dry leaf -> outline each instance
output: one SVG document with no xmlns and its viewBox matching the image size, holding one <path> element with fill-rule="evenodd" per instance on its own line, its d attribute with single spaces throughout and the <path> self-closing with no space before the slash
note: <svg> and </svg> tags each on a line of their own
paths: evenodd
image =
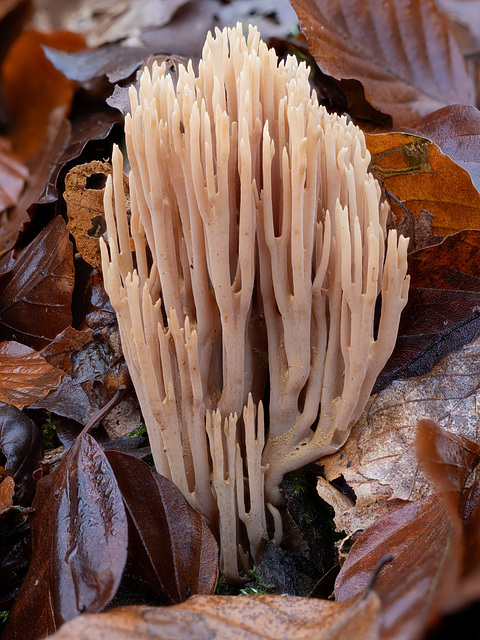
<svg viewBox="0 0 480 640">
<path fill-rule="evenodd" d="M 418 219 L 423 209 L 431 215 L 431 234 L 437 236 L 446 236 L 465 229 L 480 229 L 480 195 L 475 188 L 469 174 L 455 163 L 434 144 L 425 138 L 403 133 L 366 135 L 367 146 L 372 156 L 370 170 L 382 179 L 388 200 L 399 222 L 406 216 L 408 220 L 412 216 Z M 433 243 L 429 236 L 426 242 L 415 242 L 412 233 L 414 226 L 412 221 L 407 229 L 399 228 L 408 237 L 412 237 L 412 244 L 408 250 L 418 249 Z"/>
<path fill-rule="evenodd" d="M 91 640 L 96 637 L 105 640 L 169 640 L 176 637 L 185 640 L 212 640 L 217 637 L 226 640 L 302 640 L 343 640 L 352 636 L 357 640 L 375 640 L 379 638 L 379 603 L 376 595 L 371 593 L 366 597 L 361 597 L 353 601 L 340 603 L 289 596 L 239 596 L 234 598 L 227 596 L 194 596 L 185 603 L 166 608 L 125 607 L 97 615 L 83 616 L 63 626 L 61 630 L 52 636 L 52 640 Z"/>
<path fill-rule="evenodd" d="M 101 269 L 101 263 L 99 239 L 106 230 L 103 203 L 103 192 L 107 176 L 111 174 L 112 170 L 110 164 L 94 161 L 83 165 L 78 165 L 69 171 L 65 179 L 65 191 L 63 195 L 67 206 L 67 213 L 69 221 L 67 227 L 75 239 L 77 249 L 85 261 L 96 269 Z M 128 198 L 128 181 L 125 177 L 124 182 L 125 194 Z"/>
<path fill-rule="evenodd" d="M 0 481 L 0 512 L 5 509 L 9 508 L 12 504 L 12 500 L 15 492 L 15 483 L 13 477 L 7 476 Z"/>
<path fill-rule="evenodd" d="M 41 33 L 33 30 L 23 32 L 9 49 L 2 64 L 1 73 L 6 99 L 10 112 L 14 115 L 9 132 L 9 137 L 17 154 L 24 160 L 30 159 L 36 153 L 47 138 L 49 116 L 56 108 L 61 107 L 68 112 L 73 96 L 74 84 L 55 69 L 45 56 L 41 45 L 46 45 L 68 51 L 74 51 L 84 48 L 85 43 L 82 37 L 68 32 L 58 32 L 54 34 Z"/>
<path fill-rule="evenodd" d="M 344 529 L 349 535 L 372 524 L 372 519 L 392 498 L 402 500 L 417 500 L 433 492 L 434 486 L 419 466 L 415 451 L 416 425 L 421 418 L 433 419 L 449 432 L 478 442 L 480 430 L 477 408 L 480 397 L 480 338 L 474 342 L 445 357 L 427 375 L 394 382 L 372 400 L 355 426 L 349 439 L 342 451 L 321 460 L 327 480 L 331 480 L 343 475 L 347 482 L 362 499 L 353 509 L 336 514 L 337 527 Z M 372 512 L 370 505 L 379 500 L 379 494 L 385 494 Z"/>
<path fill-rule="evenodd" d="M 23 189 L 25 182 L 28 177 L 28 169 L 12 152 L 10 143 L 5 138 L 0 138 L 0 212 L 16 204 Z"/>
<path fill-rule="evenodd" d="M 120 40 L 130 36 L 138 36 L 142 30 L 148 27 L 159 26 L 167 23 L 179 7 L 185 4 L 186 0 L 65 0 L 60 4 L 54 0 L 39 0 L 36 5 L 37 10 L 34 16 L 39 28 L 50 31 L 55 31 L 64 29 L 83 34 L 89 47 L 94 48 L 102 44 Z"/>
<path fill-rule="evenodd" d="M 382 570 L 375 583 L 375 591 L 382 602 L 382 640 L 412 640 L 423 637 L 425 632 L 441 610 L 444 598 L 450 593 L 458 575 L 458 559 L 460 555 L 455 527 L 443 500 L 436 494 L 416 502 L 408 504 L 379 520 L 362 534 L 351 549 L 335 583 L 335 594 L 338 601 L 346 601 L 362 592 L 368 584 L 372 569 L 387 554 L 393 558 Z"/>
<path fill-rule="evenodd" d="M 448 104 L 461 103 L 471 104 L 473 97 L 473 88 L 448 18 L 437 9 L 433 0 L 392 0 L 388 2 L 358 2 L 354 0 L 291 0 L 298 16 L 311 53 L 322 71 L 336 78 L 353 78 L 362 82 L 367 100 L 375 107 L 392 116 L 395 127 L 412 121 Z"/>
<path fill-rule="evenodd" d="M 475 106 L 461 105 L 451 105 L 443 108 L 430 114 L 410 125 L 407 131 L 430 139 L 439 146 L 443 153 L 447 155 L 457 164 L 468 172 L 476 189 L 480 192 L 480 112 Z M 476 6 L 479 17 L 480 12 Z"/>
</svg>

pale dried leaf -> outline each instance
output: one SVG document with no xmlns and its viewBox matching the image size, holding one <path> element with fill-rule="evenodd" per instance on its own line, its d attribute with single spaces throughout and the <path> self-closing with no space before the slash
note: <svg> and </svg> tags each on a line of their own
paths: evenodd
<svg viewBox="0 0 480 640">
<path fill-rule="evenodd" d="M 381 511 L 395 506 L 393 500 L 417 500 L 432 493 L 434 489 L 418 464 L 415 452 L 416 425 L 419 419 L 426 418 L 434 420 L 448 431 L 479 443 L 480 437 L 477 405 L 480 399 L 480 338 L 476 341 L 445 357 L 426 375 L 394 382 L 371 401 L 358 422 L 344 448 L 337 453 L 322 460 L 326 480 L 332 480 L 342 475 L 357 495 L 357 503 L 354 509 L 336 513 L 337 527 L 345 530 L 347 534 L 366 528 Z"/>
<path fill-rule="evenodd" d="M 288 596 L 241 596 L 233 598 L 229 596 L 194 596 L 180 605 L 162 608 L 144 607 L 125 607 L 97 615 L 85 615 L 64 625 L 57 633 L 51 636 L 52 640 L 90 640 L 95 637 L 104 640 L 137 640 L 181 638 L 185 640 L 212 640 L 217 637 L 226 640 L 271 640 L 281 638 L 288 640 L 343 640 L 352 636 L 359 640 L 374 640 L 379 638 L 380 617 L 378 597 L 372 592 L 368 596 L 342 603 Z"/>
</svg>

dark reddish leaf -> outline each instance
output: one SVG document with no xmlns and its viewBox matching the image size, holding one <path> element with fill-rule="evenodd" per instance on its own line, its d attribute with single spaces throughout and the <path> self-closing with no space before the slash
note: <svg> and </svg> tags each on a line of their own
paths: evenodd
<svg viewBox="0 0 480 640">
<path fill-rule="evenodd" d="M 350 551 L 335 583 L 336 600 L 344 601 L 361 593 L 367 586 L 374 568 L 387 553 L 394 557 L 382 570 L 375 583 L 375 591 L 381 599 L 383 621 L 382 640 L 419 638 L 437 616 L 445 595 L 449 594 L 457 576 L 457 570 L 460 553 L 454 522 L 443 500 L 435 494 L 417 502 L 410 503 L 379 519 L 360 536 Z"/>
<path fill-rule="evenodd" d="M 466 229 L 480 229 L 480 195 L 474 187 L 469 174 L 441 152 L 437 146 L 424 138 L 401 133 L 366 135 L 367 146 L 372 156 L 370 170 L 382 179 L 392 209 L 400 223 L 405 217 L 407 225 L 412 217 L 418 219 L 422 211 L 428 211 L 431 217 L 431 232 L 435 235 L 445 236 Z M 418 249 L 433 243 L 428 241 L 422 243 L 412 236 L 412 223 L 404 235 L 412 238 L 409 250 Z"/>
<path fill-rule="evenodd" d="M 441 492 L 451 511 L 452 517 L 459 516 L 461 523 L 461 535 L 463 555 L 459 560 L 460 573 L 458 583 L 444 604 L 444 609 L 450 612 L 464 607 L 480 598 L 480 484 L 478 480 L 468 486 L 472 473 L 476 468 L 480 460 L 480 445 L 465 438 L 446 431 L 433 421 L 424 419 L 419 421 L 416 442 L 417 454 L 420 462 Z"/>
<path fill-rule="evenodd" d="M 444 107 L 430 114 L 410 125 L 408 131 L 412 132 L 430 139 L 440 147 L 443 153 L 447 154 L 451 159 L 469 173 L 476 188 L 480 191 L 480 112 L 476 107 L 456 104 Z"/>
<path fill-rule="evenodd" d="M 0 401 L 8 403 L 22 409 L 43 397 L 59 386 L 62 376 L 62 372 L 51 365 L 38 353 L 29 347 L 22 344 L 11 341 L 0 343 Z"/>
<path fill-rule="evenodd" d="M 92 329 L 86 329 L 80 332 L 72 327 L 68 327 L 60 334 L 46 347 L 42 350 L 41 355 L 52 365 L 59 368 L 70 375 L 72 365 L 71 360 L 71 356 L 93 342 Z"/>
<path fill-rule="evenodd" d="M 170 481 L 157 473 L 144 462 L 133 456 L 114 451 L 107 451 L 106 455 L 113 469 L 123 497 L 129 521 L 129 545 L 130 569 L 168 604 L 180 603 L 193 594 L 212 594 L 217 580 L 218 554 L 217 543 L 201 515 L 191 507 L 177 487 Z"/>
<path fill-rule="evenodd" d="M 33 472 L 39 467 L 39 463 L 43 456 L 43 449 L 41 433 L 36 424 L 20 410 L 9 404 L 0 404 L 0 449 L 6 457 L 5 472 L 12 476 L 16 486 L 16 500 L 21 504 L 28 504 L 35 487 L 35 482 L 32 476 Z"/>
<path fill-rule="evenodd" d="M 7 102 L 11 113 L 16 116 L 12 119 L 9 135 L 15 150 L 23 160 L 31 158 L 40 149 L 48 135 L 48 126 L 50 115 L 56 108 L 61 107 L 67 112 L 73 97 L 74 87 L 72 82 L 63 76 L 46 58 L 42 49 L 42 44 L 72 52 L 85 47 L 85 41 L 81 35 L 67 32 L 60 32 L 48 34 L 30 30 L 22 33 L 11 46 L 2 64 L 1 73 Z"/>
<path fill-rule="evenodd" d="M 389 2 L 358 2 L 354 0 L 291 0 L 311 52 L 322 71 L 336 78 L 354 78 L 363 84 L 367 100 L 375 107 L 392 116 L 395 127 L 407 123 L 448 104 L 473 102 L 473 88 L 449 21 L 436 7 L 433 0 L 393 0 Z"/>
<path fill-rule="evenodd" d="M 74 283 L 73 250 L 64 221 L 60 216 L 56 216 L 49 224 L 21 253 L 11 273 L 11 278 L 3 280 L 3 286 L 0 286 L 0 336 L 4 339 L 18 339 L 32 347 L 39 349 L 45 346 L 59 333 L 72 323 L 71 302 Z"/>
<path fill-rule="evenodd" d="M 395 379 L 425 374 L 443 356 L 474 340 L 480 334 L 480 280 L 478 271 L 480 244 L 480 230 L 466 230 L 448 237 L 440 244 L 415 252 L 409 256 L 409 270 L 411 281 L 408 302 L 402 314 L 395 350 L 376 383 L 376 391 L 380 390 Z"/>
<path fill-rule="evenodd" d="M 126 559 L 128 530 L 125 510 L 115 477 L 103 451 L 91 436 L 83 432 L 62 459 L 54 472 L 39 480 L 33 507 L 35 512 L 31 522 L 33 545 L 32 563 L 18 595 L 8 620 L 3 639 L 21 638 L 26 640 L 43 637 L 53 632 L 64 622 L 84 612 L 95 612 L 101 610 L 115 594 L 119 585 Z"/>
<path fill-rule="evenodd" d="M 48 189 L 48 180 L 56 165 L 56 159 L 63 148 L 70 135 L 71 125 L 65 116 L 64 108 L 54 110 L 49 119 L 49 135 L 40 152 L 29 162 L 30 178 L 16 206 L 8 212 L 3 212 L 0 216 L 0 255 L 12 249 L 22 228 L 30 219 L 30 214 L 33 214 L 34 204 L 38 201 L 44 202 L 56 200 L 56 195 L 49 200 L 45 194 Z"/>
<path fill-rule="evenodd" d="M 433 421 L 428 419 L 421 419 L 418 424 L 416 442 L 417 456 L 426 472 L 434 482 L 438 490 L 442 492 L 444 498 L 449 504 L 453 514 L 458 514 L 460 497 L 465 487 L 467 478 L 480 461 L 480 445 L 460 435 L 456 435 L 446 431 Z"/>
<path fill-rule="evenodd" d="M 358 640 L 379 640 L 379 604 L 374 592 L 348 603 L 331 602 L 297 597 L 264 595 L 231 597 L 227 596 L 195 596 L 184 603 L 170 607 L 124 607 L 94 616 L 87 616 L 68 624 L 53 636 L 51 640 L 90 640 L 94 638 L 105 640 L 170 640 L 174 638 L 185 640 L 265 640 L 342 640 L 349 637 Z"/>
</svg>

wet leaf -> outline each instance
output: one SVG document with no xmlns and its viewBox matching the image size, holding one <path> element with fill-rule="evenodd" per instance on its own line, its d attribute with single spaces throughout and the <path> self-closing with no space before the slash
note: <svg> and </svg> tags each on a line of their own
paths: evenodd
<svg viewBox="0 0 480 640">
<path fill-rule="evenodd" d="M 0 282 L 0 337 L 4 339 L 17 339 L 30 346 L 39 349 L 45 346 L 59 333 L 72 323 L 71 302 L 74 283 L 73 248 L 68 236 L 68 232 L 61 216 L 57 216 L 49 224 L 20 254 L 12 271 L 11 277 Z"/>
<path fill-rule="evenodd" d="M 0 449 L 6 458 L 5 472 L 13 478 L 15 485 L 16 502 L 28 505 L 35 488 L 35 481 L 32 473 L 38 468 L 43 456 L 43 447 L 41 433 L 35 422 L 14 406 L 6 404 L 0 404 Z"/>
<path fill-rule="evenodd" d="M 382 640 L 420 638 L 438 615 L 444 598 L 451 590 L 451 586 L 457 578 L 460 551 L 455 533 L 455 525 L 445 504 L 439 495 L 435 494 L 419 501 L 405 505 L 387 516 L 379 519 L 360 536 L 350 551 L 335 583 L 336 600 L 345 601 L 361 593 L 367 586 L 372 570 L 386 554 L 393 556 L 393 560 L 384 566 L 375 583 L 375 591 L 382 603 Z"/>
<path fill-rule="evenodd" d="M 394 379 L 426 374 L 441 357 L 476 339 L 480 332 L 480 281 L 478 269 L 478 253 L 480 249 L 480 230 L 466 230 L 448 237 L 440 244 L 415 252 L 409 256 L 410 289 L 409 299 L 401 317 L 396 346 L 392 355 L 376 382 L 375 390 L 379 391 Z"/>
<path fill-rule="evenodd" d="M 105 640 L 137 640 L 181 638 L 185 640 L 212 640 L 217 637 L 226 640 L 272 640 L 280 638 L 287 640 L 342 640 L 352 636 L 359 640 L 375 640 L 379 637 L 378 599 L 374 593 L 349 603 L 341 603 L 287 596 L 241 596 L 233 598 L 228 596 L 194 596 L 185 603 L 165 608 L 125 607 L 95 616 L 85 616 L 64 626 L 51 640 L 89 640 L 93 637 Z"/>
<path fill-rule="evenodd" d="M 367 145 L 372 157 L 370 170 L 382 179 L 388 200 L 399 223 L 399 230 L 412 239 L 409 251 L 433 244 L 431 237 L 427 237 L 427 242 L 416 239 L 414 221 L 419 219 L 422 211 L 427 211 L 431 219 L 431 234 L 435 236 L 446 236 L 465 229 L 480 229 L 480 195 L 475 188 L 468 173 L 456 164 L 435 145 L 426 139 L 411 135 L 399 133 L 366 135 Z"/>
<path fill-rule="evenodd" d="M 28 406 L 47 394 L 58 386 L 62 377 L 62 372 L 48 363 L 43 357 L 31 348 L 16 342 L 2 342 L 0 346 L 0 401 L 13 405 L 20 409 Z"/>
<path fill-rule="evenodd" d="M 122 500 L 113 472 L 101 448 L 91 436 L 83 433 L 63 457 L 55 471 L 39 480 L 33 506 L 35 512 L 31 522 L 33 545 L 32 563 L 15 602 L 2 638 L 21 638 L 27 640 L 42 637 L 53 632 L 64 622 L 84 612 L 95 612 L 101 610 L 115 594 L 120 582 L 127 554 L 127 522 Z"/>
<path fill-rule="evenodd" d="M 31 158 L 41 147 L 48 135 L 48 123 L 50 115 L 56 108 L 61 107 L 68 112 L 73 96 L 74 84 L 54 68 L 44 55 L 42 44 L 67 51 L 74 51 L 85 47 L 84 39 L 75 33 L 61 32 L 49 34 L 31 30 L 22 33 L 9 49 L 1 66 L 1 75 L 9 110 L 14 115 L 9 132 L 9 137 L 17 154 L 24 160 Z"/>
<path fill-rule="evenodd" d="M 134 456 L 114 451 L 107 451 L 106 455 L 113 469 L 123 497 L 129 522 L 129 555 L 130 569 L 151 589 L 160 595 L 165 604 L 181 603 L 193 594 L 212 594 L 215 588 L 218 570 L 218 546 L 204 519 L 188 503 L 177 487 L 170 481 L 157 473 L 148 465 Z"/>
<path fill-rule="evenodd" d="M 85 347 L 93 342 L 92 329 L 86 329 L 80 332 L 72 327 L 68 327 L 60 334 L 46 347 L 42 350 L 41 355 L 52 365 L 64 371 L 65 373 L 70 374 L 72 366 L 71 357 Z"/>
<path fill-rule="evenodd" d="M 311 52 L 322 71 L 336 78 L 352 78 L 362 82 L 367 100 L 375 107 L 392 116 L 395 127 L 412 121 L 448 104 L 461 103 L 471 104 L 473 97 L 473 88 L 448 18 L 438 10 L 432 0 L 413 0 L 407 3 L 402 0 L 380 3 L 361 3 L 354 0 L 291 0 Z"/>
</svg>

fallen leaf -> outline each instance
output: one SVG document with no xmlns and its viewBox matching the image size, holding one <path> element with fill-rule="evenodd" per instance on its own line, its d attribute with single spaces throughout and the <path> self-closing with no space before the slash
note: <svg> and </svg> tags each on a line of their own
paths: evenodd
<svg viewBox="0 0 480 640">
<path fill-rule="evenodd" d="M 345 446 L 337 453 L 322 459 L 326 479 L 331 481 L 342 476 L 358 497 L 354 508 L 337 509 L 335 520 L 339 529 L 343 529 L 350 535 L 371 525 L 374 518 L 379 516 L 384 509 L 390 510 L 399 505 L 398 500 L 418 500 L 436 491 L 434 485 L 419 465 L 415 451 L 416 427 L 418 421 L 427 418 L 434 420 L 450 434 L 476 442 L 479 437 L 477 406 L 480 401 L 480 339 L 441 359 L 427 375 L 395 381 L 372 399 L 355 426 Z"/>
<path fill-rule="evenodd" d="M 419 501 L 405 505 L 387 516 L 378 520 L 361 535 L 351 549 L 335 583 L 335 595 L 338 602 L 347 601 L 363 592 L 368 584 L 372 570 L 386 554 L 391 555 L 393 560 L 385 565 L 375 582 L 375 593 L 379 596 L 382 606 L 382 640 L 399 639 L 405 640 L 423 637 L 425 632 L 438 616 L 444 599 L 450 592 L 457 578 L 460 553 L 455 525 L 445 504 L 439 495 L 435 494 Z"/>
<path fill-rule="evenodd" d="M 28 177 L 28 169 L 12 152 L 10 142 L 3 138 L 0 138 L 0 212 L 16 204 L 23 189 L 25 182 Z"/>
<path fill-rule="evenodd" d="M 62 376 L 62 371 L 52 366 L 38 353 L 25 345 L 11 341 L 0 343 L 0 401 L 13 405 L 19 409 L 30 405 L 59 386 Z"/>
<path fill-rule="evenodd" d="M 61 107 L 54 110 L 50 115 L 48 121 L 48 134 L 40 151 L 29 161 L 30 177 L 18 202 L 13 208 L 0 214 L 0 255 L 12 250 L 21 231 L 25 224 L 29 222 L 38 202 L 44 203 L 56 200 L 56 198 L 48 195 L 51 191 L 48 186 L 48 180 L 56 163 L 56 159 L 70 136 L 71 126 L 65 115 L 65 108 Z"/>
<path fill-rule="evenodd" d="M 480 484 L 479 479 L 472 483 L 472 475 L 480 460 L 480 445 L 466 438 L 449 433 L 432 420 L 419 420 L 416 442 L 418 459 L 439 490 L 453 518 L 460 519 L 460 531 L 462 556 L 459 560 L 459 572 L 458 583 L 452 587 L 451 591 L 443 606 L 444 611 L 450 613 L 466 607 L 480 598 L 480 547 L 479 543 L 480 507 Z"/>
<path fill-rule="evenodd" d="M 43 456 L 43 447 L 41 433 L 35 422 L 14 406 L 6 404 L 0 404 L 0 449 L 6 458 L 5 472 L 12 477 L 15 484 L 15 496 L 17 504 L 28 505 L 32 496 L 36 483 L 33 477 L 33 472 L 38 468 Z"/>
<path fill-rule="evenodd" d="M 68 51 L 74 51 L 85 47 L 85 40 L 77 34 L 65 32 L 49 34 L 31 30 L 22 32 L 9 49 L 2 63 L 1 76 L 9 111 L 14 114 L 9 131 L 9 138 L 12 142 L 15 152 L 24 160 L 30 159 L 41 147 L 48 135 L 48 123 L 50 115 L 56 108 L 62 107 L 67 113 L 73 98 L 74 84 L 54 68 L 44 55 L 42 44 Z"/>
<path fill-rule="evenodd" d="M 106 224 L 104 215 L 103 200 L 104 188 L 107 177 L 112 173 L 111 165 L 96 160 L 86 164 L 77 165 L 69 171 L 65 179 L 65 189 L 63 196 L 67 206 L 68 223 L 67 228 L 75 239 L 78 252 L 87 263 L 96 269 L 101 269 L 101 261 L 99 239 L 106 231 Z M 124 182 L 125 194 L 127 198 L 129 193 L 128 186 L 128 181 L 125 177 Z"/>
<path fill-rule="evenodd" d="M 371 155 L 370 170 L 381 179 L 390 205 L 400 224 L 405 215 L 408 223 L 412 216 L 418 219 L 423 209 L 431 215 L 431 232 L 438 236 L 446 236 L 465 229 L 480 229 L 480 195 L 473 185 L 470 175 L 447 156 L 431 141 L 414 135 L 401 133 L 389 133 L 387 134 L 366 134 L 367 147 Z M 419 249 L 426 245 L 415 241 L 412 236 L 412 245 L 409 250 Z M 414 227 L 411 223 L 404 234 L 407 238 Z"/>
<path fill-rule="evenodd" d="M 137 640 L 181 638 L 185 640 L 212 640 L 217 637 L 226 640 L 276 640 L 281 637 L 287 640 L 342 640 L 352 636 L 359 640 L 375 640 L 379 638 L 378 599 L 373 592 L 366 597 L 362 597 L 352 602 L 339 603 L 291 596 L 239 596 L 234 598 L 227 596 L 194 596 L 185 603 L 166 608 L 125 607 L 94 616 L 84 616 L 65 625 L 51 640 L 90 640 L 97 637 L 103 640 Z"/>
<path fill-rule="evenodd" d="M 0 482 L 0 512 L 6 509 L 12 505 L 12 499 L 14 495 L 15 487 L 15 482 L 12 476 L 6 476 Z"/>
<path fill-rule="evenodd" d="M 473 88 L 448 18 L 437 9 L 433 0 L 413 0 L 407 3 L 402 0 L 393 0 L 387 3 L 360 3 L 353 0 L 290 0 L 296 11 L 310 50 L 322 72 L 337 78 L 352 78 L 362 82 L 367 100 L 375 107 L 393 118 L 394 127 L 410 122 L 448 104 L 461 103 L 471 104 L 473 97 Z"/>
<path fill-rule="evenodd" d="M 469 173 L 475 188 L 480 192 L 480 111 L 473 106 L 455 104 L 438 110 L 413 123 L 409 127 L 407 131 L 431 140 L 447 155 L 457 164 Z"/>
<path fill-rule="evenodd" d="M 78 331 L 72 327 L 67 327 L 64 331 L 55 337 L 50 344 L 41 351 L 41 355 L 52 365 L 68 374 L 71 374 L 72 365 L 71 358 L 73 354 L 77 353 L 82 349 L 93 342 L 92 329 L 86 329 L 82 331 Z"/>
<path fill-rule="evenodd" d="M 401 317 L 396 345 L 391 357 L 377 379 L 374 390 L 379 391 L 394 379 L 426 374 L 441 357 L 475 340 L 480 332 L 480 281 L 478 269 L 478 253 L 480 249 L 480 230 L 465 230 L 446 238 L 442 243 L 413 253 L 409 257 L 410 288 L 408 301 Z"/>
<path fill-rule="evenodd" d="M 39 480 L 33 506 L 35 511 L 31 521 L 33 545 L 32 563 L 13 606 L 3 635 L 4 639 L 21 638 L 27 640 L 39 638 L 55 631 L 60 625 L 84 612 L 95 612 L 101 610 L 115 594 L 120 583 L 126 559 L 128 530 L 124 505 L 113 472 L 101 448 L 89 434 L 82 433 L 62 459 L 54 472 Z"/>
<path fill-rule="evenodd" d="M 40 349 L 72 323 L 71 304 L 74 281 L 73 250 L 64 221 L 61 216 L 56 216 L 40 234 L 22 251 L 15 264 L 10 278 L 5 277 L 0 285 L 0 337 L 4 339 L 17 339 L 34 348 Z"/>
<path fill-rule="evenodd" d="M 131 2 L 124 0 L 104 0 L 100 2 L 93 0 L 65 0 L 60 7 L 56 4 L 55 0 L 42 0 L 43 11 L 36 14 L 33 21 L 38 20 L 38 28 L 49 31 L 56 31 L 64 29 L 83 34 L 89 47 L 94 48 L 104 43 L 116 41 L 129 37 L 138 36 L 145 27 L 157 26 L 168 23 L 170 19 L 179 7 L 185 4 L 186 0 L 146 0 Z"/>
<path fill-rule="evenodd" d="M 193 594 L 212 594 L 216 585 L 218 570 L 218 546 L 203 517 L 190 506 L 180 491 L 172 482 L 160 475 L 143 461 L 133 456 L 114 451 L 107 451 L 106 456 L 115 474 L 124 502 L 129 522 L 129 573 L 135 575 L 154 592 L 160 595 L 164 604 L 181 603 Z"/>
</svg>

